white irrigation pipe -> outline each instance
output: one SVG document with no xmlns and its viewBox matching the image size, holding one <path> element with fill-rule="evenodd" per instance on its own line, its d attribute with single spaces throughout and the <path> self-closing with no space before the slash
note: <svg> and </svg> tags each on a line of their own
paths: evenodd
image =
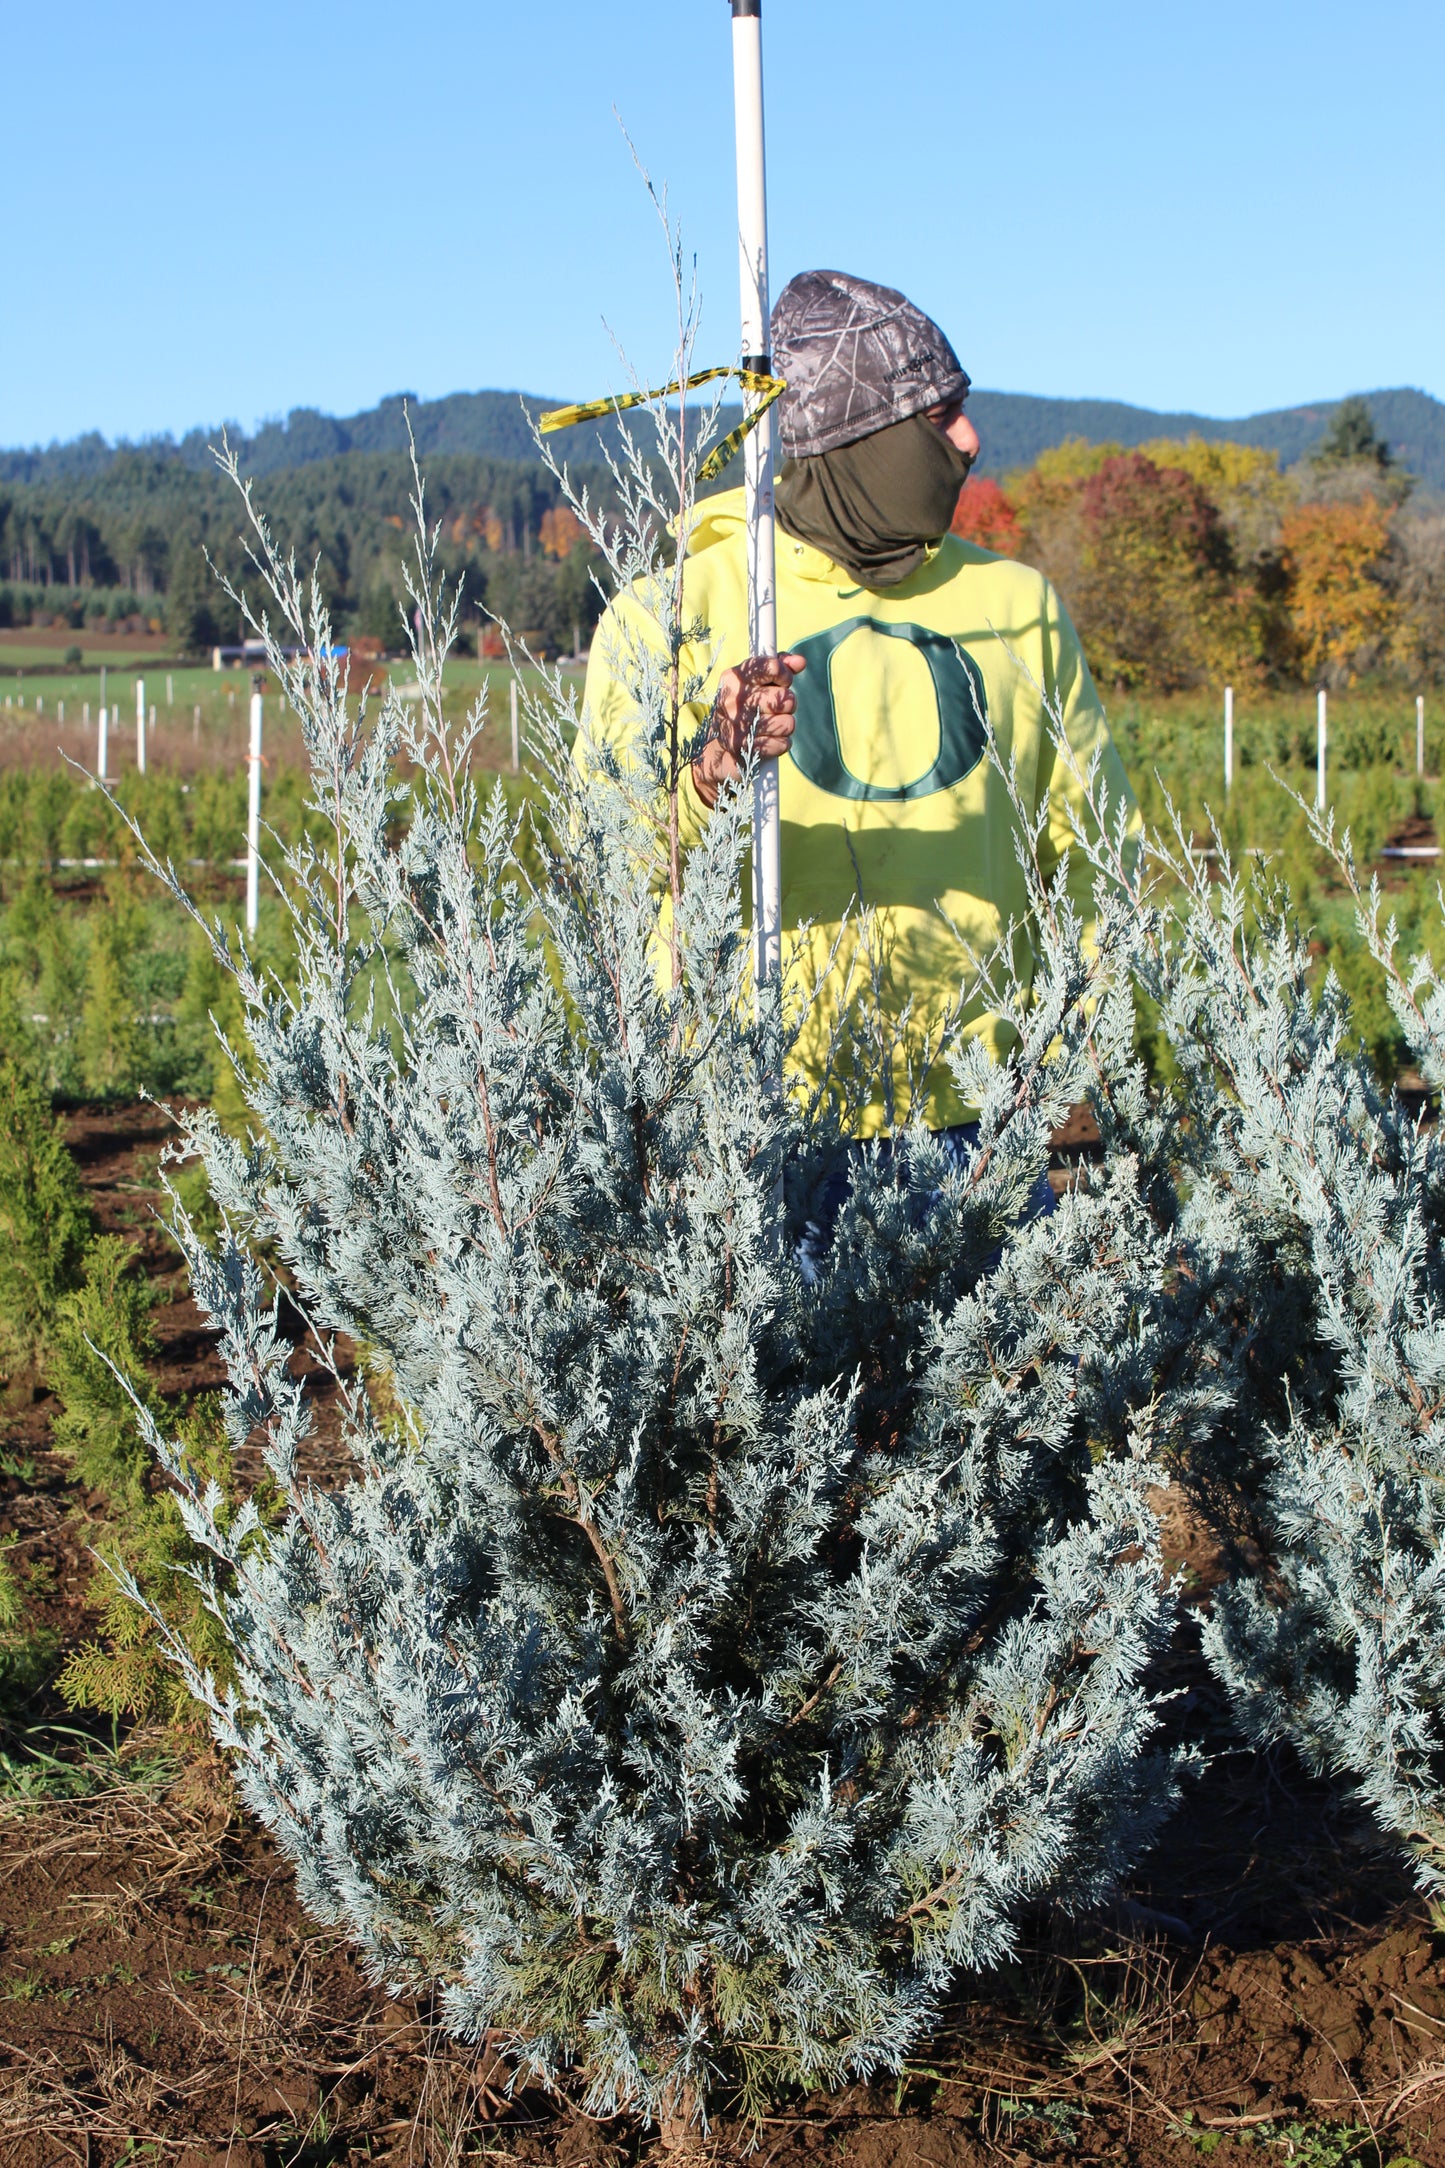
<svg viewBox="0 0 1445 2168">
<path fill-rule="evenodd" d="M 1327 691 L 1322 687 L 1317 694 L 1317 775 L 1316 798 L 1317 808 L 1322 811 L 1326 804 L 1327 718 Z"/>
<path fill-rule="evenodd" d="M 769 300 L 761 20 L 762 0 L 731 0 L 741 313 L 742 367 L 763 374 L 770 374 Z M 773 479 L 773 411 L 751 430 L 744 447 L 750 654 L 773 655 L 777 648 Z M 758 765 L 754 789 L 752 855 L 755 970 L 759 984 L 778 978 L 781 967 L 781 883 L 778 761 L 769 759 Z"/>
<path fill-rule="evenodd" d="M 1224 691 L 1224 784 L 1227 792 L 1232 786 L 1233 776 L 1233 741 L 1234 719 L 1233 713 L 1234 699 L 1232 686 L 1227 686 Z"/>
<path fill-rule="evenodd" d="M 246 866 L 246 929 L 252 935 L 256 931 L 258 918 L 259 860 L 263 711 L 263 696 L 257 688 L 252 694 L 250 705 L 250 744 L 248 758 L 248 810 Z"/>
</svg>

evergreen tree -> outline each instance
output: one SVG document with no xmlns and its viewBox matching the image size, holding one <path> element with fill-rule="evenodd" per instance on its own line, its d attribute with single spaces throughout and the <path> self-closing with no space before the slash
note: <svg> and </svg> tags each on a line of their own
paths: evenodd
<svg viewBox="0 0 1445 2168">
<path fill-rule="evenodd" d="M 1313 465 L 1326 468 L 1360 464 L 1370 465 L 1382 472 L 1393 464 L 1387 443 L 1378 436 L 1369 404 L 1362 396 L 1353 395 L 1341 401 L 1332 414 L 1329 427 L 1312 456 Z"/>
<path fill-rule="evenodd" d="M 37 1362 L 52 1337 L 56 1305 L 77 1283 L 92 1230 L 91 1217 L 78 1174 L 22 1036 L 8 989 L 0 982 L 0 1373 Z"/>
<path fill-rule="evenodd" d="M 177 540 L 171 547 L 166 599 L 166 631 L 181 651 L 193 655 L 222 642 L 222 632 L 215 585 L 211 578 L 200 545 Z"/>
<path fill-rule="evenodd" d="M 86 1089 L 107 1097 L 134 1091 L 140 1079 L 142 1038 L 133 975 L 139 943 L 139 906 L 123 875 L 109 878 L 103 903 L 91 913 L 82 1031 L 82 1061 Z"/>
<path fill-rule="evenodd" d="M 1175 1259 L 1160 1335 L 1174 1392 L 1176 1471 L 1222 1540 L 1232 1571 L 1205 1626 L 1205 1647 L 1247 1734 L 1262 1744 L 1287 1739 L 1314 1771 L 1346 1781 L 1390 1837 L 1407 1847 L 1422 1886 L 1445 1889 L 1445 1425 L 1438 1384 L 1445 1361 L 1445 1140 L 1383 1089 L 1352 1045 L 1349 1007 L 1333 974 L 1317 996 L 1309 984 L 1309 943 L 1286 890 L 1195 856 L 1179 823 L 1176 848 L 1154 844 L 1155 864 L 1183 900 L 1166 911 L 1108 836 L 1079 838 L 1107 878 L 1112 936 L 1154 1009 L 1177 1084 L 1161 1096 L 1141 1071 L 1099 1064 L 1091 1092 L 1109 1159 L 1130 1163 Z M 1433 1089 L 1445 1084 L 1445 986 L 1426 952 L 1406 973 L 1377 888 L 1361 891 L 1346 841 L 1306 805 L 1316 835 L 1357 897 L 1359 922 L 1407 1044 Z"/>
<path fill-rule="evenodd" d="M 679 582 L 654 538 L 689 520 L 691 481 L 667 413 L 658 422 L 681 502 L 658 496 L 658 464 L 636 455 L 613 478 L 629 515 L 621 532 L 576 505 L 617 582 L 635 582 L 663 628 L 663 650 L 626 657 L 648 733 L 642 766 L 571 762 L 563 689 L 531 723 L 547 804 L 533 840 L 468 774 L 480 711 L 454 736 L 441 715 L 441 664 L 457 618 L 418 550 L 417 706 L 387 700 L 374 724 L 348 707 L 324 611 L 254 523 L 275 626 L 304 653 L 271 659 L 306 735 L 319 828 L 286 861 L 298 970 L 288 992 L 215 924 L 209 934 L 247 1016 L 249 1141 L 200 1116 L 191 1132 L 224 1224 L 213 1247 L 174 1209 L 197 1300 L 223 1337 L 232 1442 L 260 1434 L 287 1513 L 268 1539 L 249 1500 L 234 1515 L 144 1413 L 190 1533 L 217 1561 L 208 1596 L 236 1667 L 227 1691 L 152 1603 L 151 1623 L 234 1758 L 243 1794 L 293 1859 L 305 1903 L 352 1933 L 389 1986 L 436 1989 L 458 2035 L 495 2038 L 544 2083 L 578 2071 L 589 2113 L 628 2108 L 682 2130 L 720 2090 L 754 2109 L 778 2086 L 897 2068 L 959 1971 L 1006 1954 L 1026 1905 L 1092 1903 L 1152 1836 L 1175 1790 L 1143 1673 L 1172 1619 L 1148 1489 L 1171 1395 L 1157 1384 L 1166 1251 L 1126 1158 L 1043 1220 L 1030 1213 L 1052 1130 L 1098 1061 L 1127 1065 L 1133 1017 L 1116 994 L 1117 915 L 1088 949 L 1064 892 L 1032 876 L 1041 956 L 1027 997 L 1003 954 L 987 967 L 1018 1044 L 1003 1065 L 962 1039 L 949 1055 L 981 1131 L 963 1168 L 921 1130 L 857 1159 L 831 1249 L 811 1274 L 796 1259 L 819 1179 L 843 1149 L 833 1098 L 802 1103 L 770 1082 L 807 990 L 754 1002 L 740 897 L 750 798 L 727 792 L 700 845 L 678 864 L 670 817 L 682 761 Z M 373 1349 L 389 1406 L 347 1389 L 351 1481 L 323 1492 L 297 1474 L 310 1413 L 280 1337 L 264 1255 L 278 1256 L 319 1343 L 343 1330 Z M 850 1073 L 887 1061 L 886 1031 L 861 1012 Z M 396 833 L 398 758 L 408 767 L 406 832 Z"/>
</svg>

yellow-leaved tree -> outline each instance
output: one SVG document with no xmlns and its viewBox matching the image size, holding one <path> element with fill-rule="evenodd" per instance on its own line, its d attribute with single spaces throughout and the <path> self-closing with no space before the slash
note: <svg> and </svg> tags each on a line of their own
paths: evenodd
<svg viewBox="0 0 1445 2168">
<path fill-rule="evenodd" d="M 1375 500 L 1365 496 L 1354 502 L 1306 503 L 1287 514 L 1281 525 L 1281 544 L 1288 589 L 1290 619 L 1300 667 L 1308 678 L 1349 683 L 1374 659 L 1394 628 L 1398 607 L 1383 581 L 1391 537 L 1385 512 Z"/>
</svg>

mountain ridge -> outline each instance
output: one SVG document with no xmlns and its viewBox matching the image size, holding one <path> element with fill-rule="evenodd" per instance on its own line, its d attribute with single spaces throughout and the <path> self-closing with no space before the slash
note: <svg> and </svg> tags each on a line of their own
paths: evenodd
<svg viewBox="0 0 1445 2168">
<path fill-rule="evenodd" d="M 350 453 L 406 450 L 408 411 L 419 455 L 455 453 L 522 461 L 540 458 L 527 420 L 562 400 L 491 388 L 425 400 L 399 392 L 352 416 L 332 417 L 312 408 L 294 408 L 284 420 L 265 421 L 251 436 L 234 428 L 229 432 L 245 472 L 259 477 Z M 1233 419 L 1153 410 L 1118 401 L 1062 398 L 977 389 L 970 394 L 970 410 L 984 444 L 979 468 L 999 474 L 1032 464 L 1042 451 L 1071 437 L 1133 446 L 1158 437 L 1200 437 L 1246 443 L 1277 451 L 1284 466 L 1297 462 L 1321 439 L 1340 400 L 1322 400 Z M 221 431 L 196 428 L 181 436 L 109 443 L 97 432 L 42 448 L 0 450 L 0 482 L 70 484 L 104 472 L 118 459 L 139 454 L 201 469 Z M 1445 492 L 1445 402 L 1410 386 L 1364 392 L 1377 428 L 1398 463 L 1432 489 Z M 596 461 L 617 445 L 616 423 L 583 425 L 554 440 L 562 457 L 575 464 Z M 723 426 L 736 416 L 724 409 Z"/>
</svg>

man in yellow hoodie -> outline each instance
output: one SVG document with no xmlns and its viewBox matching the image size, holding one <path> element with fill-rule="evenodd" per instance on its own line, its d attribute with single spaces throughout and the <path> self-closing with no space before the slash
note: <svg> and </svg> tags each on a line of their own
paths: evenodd
<svg viewBox="0 0 1445 2168">
<path fill-rule="evenodd" d="M 1005 783 L 985 753 L 984 715 L 1031 811 L 1049 797 L 1043 861 L 1048 872 L 1069 847 L 1071 814 L 1084 815 L 1078 780 L 1056 754 L 1045 709 L 1055 713 L 1081 770 L 1098 752 L 1111 806 L 1134 803 L 1075 632 L 1047 579 L 947 532 L 980 442 L 963 408 L 970 381 L 941 330 L 900 293 L 838 272 L 812 271 L 790 281 L 773 309 L 773 367 L 789 384 L 779 406 L 784 460 L 776 487 L 778 657 L 748 657 L 745 527 L 741 490 L 700 502 L 685 569 L 685 613 L 707 632 L 681 660 L 708 680 L 690 718 L 699 750 L 681 781 L 679 821 L 685 847 L 749 752 L 780 759 L 784 954 L 816 974 L 836 943 L 840 951 L 793 1058 L 804 1079 L 820 1076 L 840 1001 L 867 983 L 896 1027 L 892 1093 L 876 1090 L 854 1125 L 865 1138 L 920 1116 L 931 1129 L 951 1132 L 970 1120 L 934 1048 L 969 970 L 963 942 L 982 955 L 1028 908 Z M 586 689 L 586 727 L 592 738 L 625 749 L 641 719 L 616 667 L 627 635 L 647 637 L 634 599 L 613 603 L 593 645 Z M 1005 1027 L 976 1001 L 963 1025 L 1003 1052 Z M 1075 852 L 1065 878 L 1084 917 L 1091 915 L 1091 871 Z M 797 955 L 801 923 L 810 954 Z"/>
</svg>

